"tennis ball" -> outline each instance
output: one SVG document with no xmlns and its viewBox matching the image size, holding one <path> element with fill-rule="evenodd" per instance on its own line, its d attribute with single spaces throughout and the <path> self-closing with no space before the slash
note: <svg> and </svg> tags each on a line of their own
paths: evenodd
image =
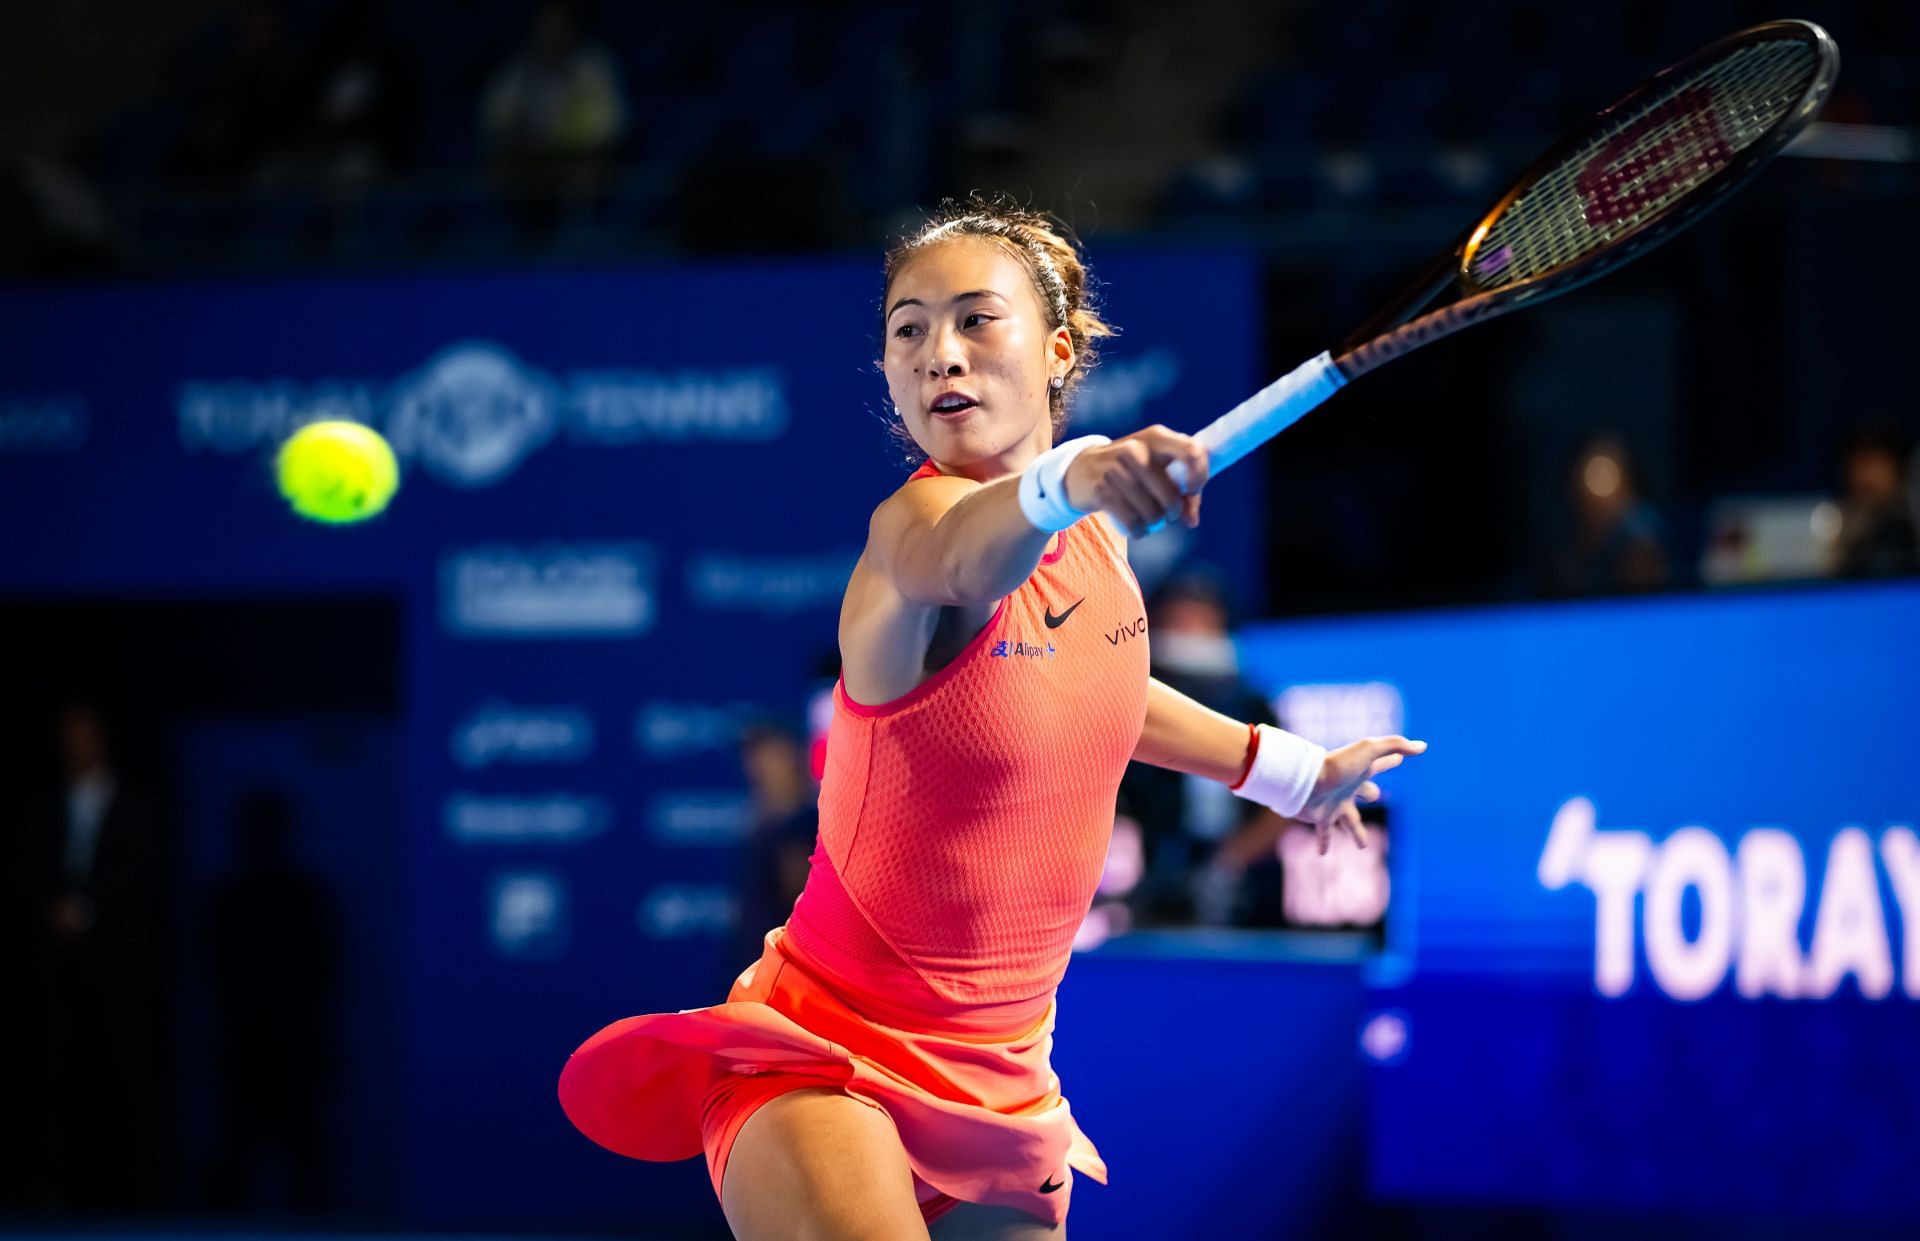
<svg viewBox="0 0 1920 1241">
<path fill-rule="evenodd" d="M 309 423 L 289 438 L 278 453 L 277 474 L 280 491 L 299 515 L 321 522 L 339 524 L 365 520 L 383 511 L 398 488 L 398 465 L 391 447 L 379 433 L 362 424 L 341 419 Z"/>
</svg>

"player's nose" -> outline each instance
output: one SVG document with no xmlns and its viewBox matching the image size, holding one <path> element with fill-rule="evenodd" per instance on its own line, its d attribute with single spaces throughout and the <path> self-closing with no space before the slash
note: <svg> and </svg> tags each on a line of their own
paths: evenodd
<svg viewBox="0 0 1920 1241">
<path fill-rule="evenodd" d="M 930 349 L 927 359 L 929 375 L 934 378 L 964 374 L 966 369 L 965 354 L 959 334 L 948 327 L 935 328 L 929 343 Z"/>
</svg>

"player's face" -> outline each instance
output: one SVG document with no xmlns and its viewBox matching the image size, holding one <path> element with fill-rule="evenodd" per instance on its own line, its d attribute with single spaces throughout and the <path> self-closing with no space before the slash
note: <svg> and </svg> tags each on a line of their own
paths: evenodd
<svg viewBox="0 0 1920 1241">
<path fill-rule="evenodd" d="M 947 471 L 981 479 L 1017 471 L 1051 444 L 1048 384 L 1055 374 L 1064 374 L 1073 359 L 1068 331 L 1050 328 L 1025 264 L 992 242 L 961 237 L 919 253 L 898 272 L 887 294 L 883 365 L 893 403 L 919 447 Z"/>
</svg>

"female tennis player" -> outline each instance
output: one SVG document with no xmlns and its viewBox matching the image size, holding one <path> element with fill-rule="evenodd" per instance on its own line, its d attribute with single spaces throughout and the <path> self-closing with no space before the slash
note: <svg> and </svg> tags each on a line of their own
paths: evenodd
<svg viewBox="0 0 1920 1241">
<path fill-rule="evenodd" d="M 977 198 L 948 206 L 886 257 L 882 367 L 901 426 L 927 459 L 876 511 L 844 598 L 839 630 L 842 659 L 809 879 L 789 918 L 719 1006 L 629 1018 L 602 1029 L 573 1054 L 560 1079 L 561 1104 L 584 1134 L 618 1153 L 660 1161 L 704 1155 L 727 1221 L 741 1240 L 1062 1237 L 1076 1172 L 1105 1181 L 1105 1163 L 1075 1123 L 1049 1064 L 1055 993 L 1103 868 L 1121 775 L 1130 758 L 1221 781 L 1281 814 L 1365 841 L 1355 803 L 1379 796 L 1371 778 L 1426 747 L 1401 737 L 1370 738 L 1330 752 L 1280 730 L 1230 720 L 1150 679 L 1143 602 L 1126 560 L 1126 541 L 1169 517 L 1197 524 L 1207 455 L 1192 438 L 1156 425 L 1114 442 L 1093 435 L 1056 444 L 1072 392 L 1108 329 L 1090 304 L 1080 256 L 1045 217 Z M 1185 463 L 1186 493 L 1168 477 L 1171 462 Z"/>
</svg>

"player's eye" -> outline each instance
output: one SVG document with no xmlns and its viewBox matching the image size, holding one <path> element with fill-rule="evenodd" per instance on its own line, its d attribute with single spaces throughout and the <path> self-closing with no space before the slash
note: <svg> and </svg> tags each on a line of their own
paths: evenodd
<svg viewBox="0 0 1920 1241">
<path fill-rule="evenodd" d="M 919 329 L 917 325 L 909 323 L 904 323 L 897 327 L 894 332 L 894 336 L 898 338 L 908 338 L 919 333 Z"/>
<path fill-rule="evenodd" d="M 963 327 L 971 327 L 979 323 L 992 321 L 994 317 L 980 312 L 971 312 L 963 318 Z"/>
</svg>

